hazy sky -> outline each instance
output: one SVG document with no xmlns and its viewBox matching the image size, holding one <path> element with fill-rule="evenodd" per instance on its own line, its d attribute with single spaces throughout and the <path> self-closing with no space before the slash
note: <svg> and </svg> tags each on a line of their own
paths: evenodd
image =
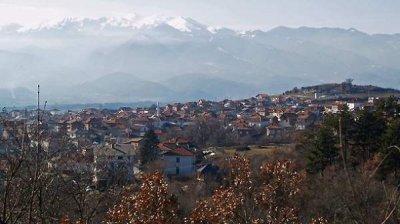
<svg viewBox="0 0 400 224">
<path fill-rule="evenodd" d="M 68 17 L 77 17 L 122 16 L 133 13 L 145 16 L 157 14 L 167 16 L 179 16 L 190 17 L 202 23 L 217 26 L 223 26 L 238 29 L 262 29 L 266 30 L 280 25 L 292 27 L 306 26 L 319 27 L 336 27 L 349 28 L 353 27 L 369 33 L 400 33 L 400 0 L 394 0 L 144 0 L 140 1 L 136 0 L 0 0 L 0 24 L 19 23 L 28 25 Z"/>
</svg>

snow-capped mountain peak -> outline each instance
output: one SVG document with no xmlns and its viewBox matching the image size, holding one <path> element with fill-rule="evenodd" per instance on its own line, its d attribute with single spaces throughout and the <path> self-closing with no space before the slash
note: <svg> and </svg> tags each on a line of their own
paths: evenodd
<svg viewBox="0 0 400 224">
<path fill-rule="evenodd" d="M 47 31 L 53 31 L 85 32 L 98 31 L 117 28 L 120 29 L 134 30 L 145 29 L 150 29 L 158 27 L 162 25 L 166 25 L 180 32 L 191 32 L 206 29 L 206 26 L 203 25 L 190 18 L 178 17 L 169 17 L 157 15 L 142 17 L 135 14 L 131 14 L 123 17 L 102 17 L 98 18 L 76 17 L 68 17 L 61 20 L 51 21 L 39 24 L 35 26 L 27 27 L 19 27 L 15 31 L 19 33 L 25 33 Z"/>
<path fill-rule="evenodd" d="M 104 17 L 98 20 L 105 20 L 101 22 L 101 27 L 104 28 L 108 26 L 119 27 L 125 28 L 135 26 L 132 24 L 140 18 L 137 14 L 131 14 L 121 17 L 112 17 L 108 18 Z"/>
<path fill-rule="evenodd" d="M 201 30 L 205 27 L 201 24 L 200 24 L 192 19 L 188 18 L 179 17 L 175 17 L 168 20 L 166 23 L 170 26 L 182 32 L 192 32 L 196 30 Z"/>
<path fill-rule="evenodd" d="M 95 19 L 91 18 L 73 17 L 67 17 L 61 20 L 50 21 L 39 24 L 35 26 L 27 27 L 26 26 L 19 29 L 18 30 L 19 33 L 33 32 L 48 31 L 54 30 L 63 31 L 81 31 L 88 28 L 90 26 L 97 26 L 101 24 L 102 23 L 100 22 L 105 20 L 105 18 L 101 18 Z"/>
<path fill-rule="evenodd" d="M 190 24 L 189 24 L 187 20 L 186 20 L 182 17 L 175 17 L 177 18 L 173 18 L 166 22 L 169 25 L 174 28 L 183 32 L 190 32 L 192 31 L 190 26 L 192 25 Z"/>
</svg>

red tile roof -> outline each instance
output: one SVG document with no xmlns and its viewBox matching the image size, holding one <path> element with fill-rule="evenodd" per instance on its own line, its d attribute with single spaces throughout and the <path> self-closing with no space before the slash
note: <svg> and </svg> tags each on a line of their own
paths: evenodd
<svg viewBox="0 0 400 224">
<path fill-rule="evenodd" d="M 173 154 L 171 155 L 186 156 L 195 156 L 195 153 L 192 152 L 182 147 L 179 147 L 172 150 L 168 151 L 163 155 Z"/>
</svg>

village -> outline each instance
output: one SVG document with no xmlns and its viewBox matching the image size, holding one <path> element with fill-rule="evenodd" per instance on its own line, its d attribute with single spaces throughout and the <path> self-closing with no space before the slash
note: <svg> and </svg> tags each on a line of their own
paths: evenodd
<svg viewBox="0 0 400 224">
<path fill-rule="evenodd" d="M 346 101 L 333 99 L 327 100 L 320 97 L 315 93 L 307 97 L 298 97 L 288 94 L 273 96 L 262 94 L 244 100 L 226 100 L 215 102 L 202 99 L 196 102 L 176 103 L 161 106 L 157 104 L 147 108 L 120 108 L 116 110 L 87 108 L 79 111 L 39 110 L 39 118 L 37 110 L 5 110 L 0 114 L 2 121 L 0 125 L 1 139 L 0 149 L 3 160 L 14 154 L 18 155 L 24 150 L 40 148 L 46 156 L 48 166 L 56 169 L 67 176 L 86 173 L 91 183 L 86 190 L 104 189 L 115 184 L 121 185 L 132 182 L 144 169 L 140 165 L 140 147 L 146 133 L 151 129 L 157 137 L 158 154 L 157 161 L 151 165 L 155 169 L 160 169 L 169 177 L 184 177 L 201 179 L 204 175 L 215 175 L 218 165 L 209 160 L 216 152 L 217 148 L 229 147 L 238 151 L 250 150 L 249 146 L 261 148 L 273 145 L 290 145 L 294 140 L 296 133 L 318 126 L 325 114 L 336 113 L 346 109 L 352 113 L 364 108 L 372 111 L 376 97 L 370 97 L 363 100 L 355 98 Z"/>
</svg>

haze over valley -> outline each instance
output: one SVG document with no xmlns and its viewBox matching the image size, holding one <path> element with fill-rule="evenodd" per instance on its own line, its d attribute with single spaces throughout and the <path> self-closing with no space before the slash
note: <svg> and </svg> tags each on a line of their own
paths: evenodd
<svg viewBox="0 0 400 224">
<path fill-rule="evenodd" d="M 0 72 L 2 80 L 0 84 L 0 103 L 7 105 L 25 105 L 34 102 L 36 85 L 41 84 L 44 96 L 50 103 L 101 103 L 118 102 L 195 100 L 201 98 L 211 99 L 240 98 L 252 96 L 260 92 L 279 93 L 292 88 L 323 83 L 340 82 L 347 78 L 353 78 L 357 84 L 370 84 L 397 89 L 400 85 L 400 34 L 370 34 L 354 29 L 301 27 L 297 28 L 279 27 L 266 31 L 259 30 L 241 31 L 221 27 L 215 28 L 189 18 L 179 17 L 153 16 L 144 17 L 133 14 L 124 17 L 77 18 L 73 17 L 34 26 L 23 26 L 17 24 L 5 25 L 0 28 Z"/>
</svg>

